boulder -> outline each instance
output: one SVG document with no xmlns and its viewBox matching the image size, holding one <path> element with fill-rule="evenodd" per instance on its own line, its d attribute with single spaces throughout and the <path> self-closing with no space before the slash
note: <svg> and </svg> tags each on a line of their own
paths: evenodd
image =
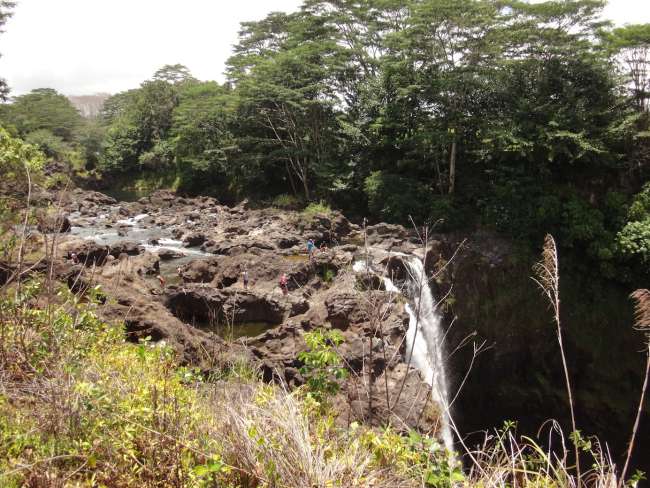
<svg viewBox="0 0 650 488">
<path fill-rule="evenodd" d="M 117 257 L 122 253 L 126 254 L 130 256 L 135 256 L 140 254 L 144 251 L 142 247 L 139 243 L 132 241 L 124 241 L 119 243 L 118 243 L 111 246 L 110 254 L 115 257 Z"/>
<path fill-rule="evenodd" d="M 57 214 L 50 214 L 46 215 L 38 216 L 38 221 L 37 228 L 42 233 L 68 233 L 71 229 L 71 224 L 67 215 Z"/>
<path fill-rule="evenodd" d="M 327 310 L 327 319 L 334 328 L 345 330 L 352 324 L 356 324 L 367 321 L 369 317 L 363 302 L 363 294 L 352 292 L 340 292 L 332 295 L 325 300 L 325 306 Z"/>
<path fill-rule="evenodd" d="M 208 259 L 197 259 L 181 267 L 180 275 L 184 282 L 189 283 L 208 283 L 212 281 L 216 275 L 219 269 L 218 265 L 219 259 L 217 258 L 210 258 Z"/>
<path fill-rule="evenodd" d="M 94 242 L 81 239 L 72 239 L 62 243 L 59 247 L 59 252 L 67 259 L 71 260 L 73 255 L 76 254 L 76 257 L 80 264 L 86 266 L 90 266 L 94 265 L 101 266 L 105 263 L 107 257 L 110 253 L 110 247 L 105 245 L 101 245 Z"/>
<path fill-rule="evenodd" d="M 207 238 L 204 233 L 196 232 L 185 236 L 183 240 L 187 248 L 188 247 L 196 247 L 201 245 L 206 242 Z"/>
<path fill-rule="evenodd" d="M 201 284 L 189 284 L 182 288 L 172 289 L 166 299 L 166 305 L 174 315 L 189 323 L 210 323 L 214 322 L 225 323 L 263 322 L 272 325 L 279 325 L 290 312 L 291 307 L 286 301 L 280 302 L 277 298 L 252 291 L 225 289 L 221 290 Z"/>
<path fill-rule="evenodd" d="M 156 253 L 162 261 L 167 261 L 180 258 L 184 256 L 182 252 L 170 249 L 159 249 Z"/>
</svg>

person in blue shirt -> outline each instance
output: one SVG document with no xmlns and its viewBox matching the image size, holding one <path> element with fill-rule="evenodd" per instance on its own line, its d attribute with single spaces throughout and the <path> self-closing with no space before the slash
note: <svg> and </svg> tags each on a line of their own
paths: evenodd
<svg viewBox="0 0 650 488">
<path fill-rule="evenodd" d="M 316 247 L 314 242 L 313 239 L 309 239 L 307 243 L 307 249 L 310 261 L 312 259 L 314 251 L 315 251 Z"/>
</svg>

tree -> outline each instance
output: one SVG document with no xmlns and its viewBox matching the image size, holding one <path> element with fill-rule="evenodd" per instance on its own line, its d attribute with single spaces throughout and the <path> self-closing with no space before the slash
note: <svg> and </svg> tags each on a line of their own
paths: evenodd
<svg viewBox="0 0 650 488">
<path fill-rule="evenodd" d="M 6 23 L 12 14 L 12 10 L 15 6 L 15 2 L 6 0 L 0 0 L 0 33 L 3 33 L 2 28 Z M 0 102 L 7 100 L 9 92 L 9 88 L 6 82 L 3 78 L 0 78 Z"/>
<path fill-rule="evenodd" d="M 118 94 L 107 100 L 102 115 L 103 122 L 107 124 L 106 135 L 98 161 L 99 166 L 108 171 L 126 172 L 143 169 L 162 169 L 171 166 L 170 151 L 165 147 L 156 147 L 168 138 L 172 124 L 172 114 L 178 104 L 180 88 L 165 81 L 155 80 L 144 82 L 139 89 Z"/>
<path fill-rule="evenodd" d="M 636 103 L 637 108 L 642 111 L 650 111 L 650 24 L 634 24 L 615 29 L 610 37 L 610 42 L 619 56 L 620 62 L 625 66 L 631 86 L 632 96 Z"/>
<path fill-rule="evenodd" d="M 231 132 L 231 125 L 235 110 L 236 101 L 228 89 L 214 82 L 193 84 L 180 95 L 180 102 L 173 114 L 173 126 L 171 130 L 177 168 L 181 178 L 181 188 L 188 190 L 199 190 L 214 192 L 236 191 L 241 185 L 244 177 L 229 156 L 237 151 L 236 142 Z"/>
<path fill-rule="evenodd" d="M 247 120 L 243 123 L 252 127 L 257 139 L 256 149 L 267 155 L 267 162 L 284 161 L 286 173 L 293 192 L 298 193 L 297 179 L 305 200 L 310 201 L 312 193 L 313 179 L 329 164 L 335 145 L 337 122 L 335 111 L 336 100 L 330 88 L 329 79 L 329 60 L 335 48 L 327 36 L 327 30 L 321 22 L 312 22 L 301 13 L 289 15 L 272 14 L 260 23 L 246 23 L 242 41 L 235 49 L 236 54 L 228 63 L 231 82 L 236 86 L 240 101 L 240 114 Z M 284 31 L 279 30 L 279 25 L 284 25 Z"/>
<path fill-rule="evenodd" d="M 5 111 L 1 114 L 3 123 L 15 126 L 21 135 L 25 136 L 31 132 L 38 130 L 46 130 L 68 142 L 73 142 L 75 132 L 82 123 L 82 117 L 66 97 L 50 88 L 41 88 L 33 90 L 28 94 L 16 97 L 11 105 L 7 106 Z"/>
<path fill-rule="evenodd" d="M 196 82 L 197 80 L 192 75 L 188 68 L 181 64 L 177 64 L 171 65 L 167 64 L 156 71 L 153 76 L 153 81 L 163 81 L 175 85 L 185 83 Z"/>
</svg>

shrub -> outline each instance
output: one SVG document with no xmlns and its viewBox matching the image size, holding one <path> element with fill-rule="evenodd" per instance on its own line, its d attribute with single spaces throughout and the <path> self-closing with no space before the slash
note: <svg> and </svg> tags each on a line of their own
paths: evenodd
<svg viewBox="0 0 650 488">
<path fill-rule="evenodd" d="M 300 200 L 296 197 L 292 195 L 286 194 L 282 194 L 275 197 L 272 201 L 271 205 L 283 209 L 290 210 L 294 210 L 300 207 Z"/>
<path fill-rule="evenodd" d="M 330 215 L 332 214 L 332 210 L 329 205 L 321 201 L 317 203 L 313 202 L 308 205 L 302 212 L 303 216 L 309 218 L 313 217 L 318 214 Z"/>
<path fill-rule="evenodd" d="M 628 258 L 634 259 L 646 265 L 650 265 L 650 218 L 645 220 L 629 222 L 617 235 L 617 239 L 620 251 L 622 255 Z"/>
<path fill-rule="evenodd" d="M 305 365 L 299 370 L 307 379 L 307 386 L 310 393 L 317 402 L 323 403 L 332 395 L 338 392 L 340 385 L 339 381 L 347 377 L 347 371 L 342 366 L 342 359 L 334 349 L 343 342 L 343 337 L 340 331 L 319 329 L 304 335 L 309 350 L 299 353 L 298 358 Z"/>
</svg>

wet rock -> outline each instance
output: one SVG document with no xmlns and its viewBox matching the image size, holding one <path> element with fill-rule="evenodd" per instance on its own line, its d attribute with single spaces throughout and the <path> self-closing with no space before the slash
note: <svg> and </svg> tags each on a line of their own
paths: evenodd
<svg viewBox="0 0 650 488">
<path fill-rule="evenodd" d="M 173 250 L 171 249 L 161 249 L 156 252 L 162 261 L 167 261 L 180 258 L 184 256 L 183 252 Z"/>
<path fill-rule="evenodd" d="M 124 241 L 111 246 L 110 254 L 115 257 L 117 257 L 123 253 L 127 255 L 132 256 L 138 255 L 143 252 L 143 248 L 141 247 L 139 243 L 131 241 Z"/>
<path fill-rule="evenodd" d="M 286 249 L 291 248 L 298 245 L 300 242 L 299 238 L 293 237 L 279 237 L 276 242 L 279 249 Z"/>
<path fill-rule="evenodd" d="M 401 281 L 406 280 L 409 276 L 409 268 L 403 256 L 388 255 L 379 261 L 379 263 L 384 273 L 394 281 Z"/>
<path fill-rule="evenodd" d="M 187 247 L 195 247 L 199 246 L 205 242 L 206 242 L 207 238 L 204 233 L 192 233 L 184 237 L 183 241 Z"/>
<path fill-rule="evenodd" d="M 132 269 L 139 275 L 158 275 L 160 272 L 160 259 L 158 255 L 146 251 L 144 254 L 130 258 Z"/>
<path fill-rule="evenodd" d="M 439 436 L 441 428 L 441 411 L 436 401 L 430 398 L 431 387 L 423 381 L 419 372 L 403 363 L 399 364 L 393 368 L 384 369 L 380 375 L 367 374 L 351 378 L 342 393 L 338 395 L 335 404 L 343 419 L 347 413 L 349 421 L 359 421 L 372 425 L 380 426 L 390 423 L 400 430 L 407 431 L 410 427 Z"/>
<path fill-rule="evenodd" d="M 40 232 L 45 233 L 65 233 L 70 232 L 71 226 L 70 220 L 66 215 L 56 214 L 50 215 L 42 215 L 38 217 L 38 222 L 37 227 Z"/>
<path fill-rule="evenodd" d="M 107 257 L 110 253 L 110 247 L 105 245 L 101 245 L 94 242 L 80 239 L 73 239 L 62 243 L 59 247 L 59 253 L 69 260 L 71 260 L 74 253 L 79 263 L 85 266 L 90 266 L 94 265 L 101 266 L 105 263 Z"/>
</svg>

